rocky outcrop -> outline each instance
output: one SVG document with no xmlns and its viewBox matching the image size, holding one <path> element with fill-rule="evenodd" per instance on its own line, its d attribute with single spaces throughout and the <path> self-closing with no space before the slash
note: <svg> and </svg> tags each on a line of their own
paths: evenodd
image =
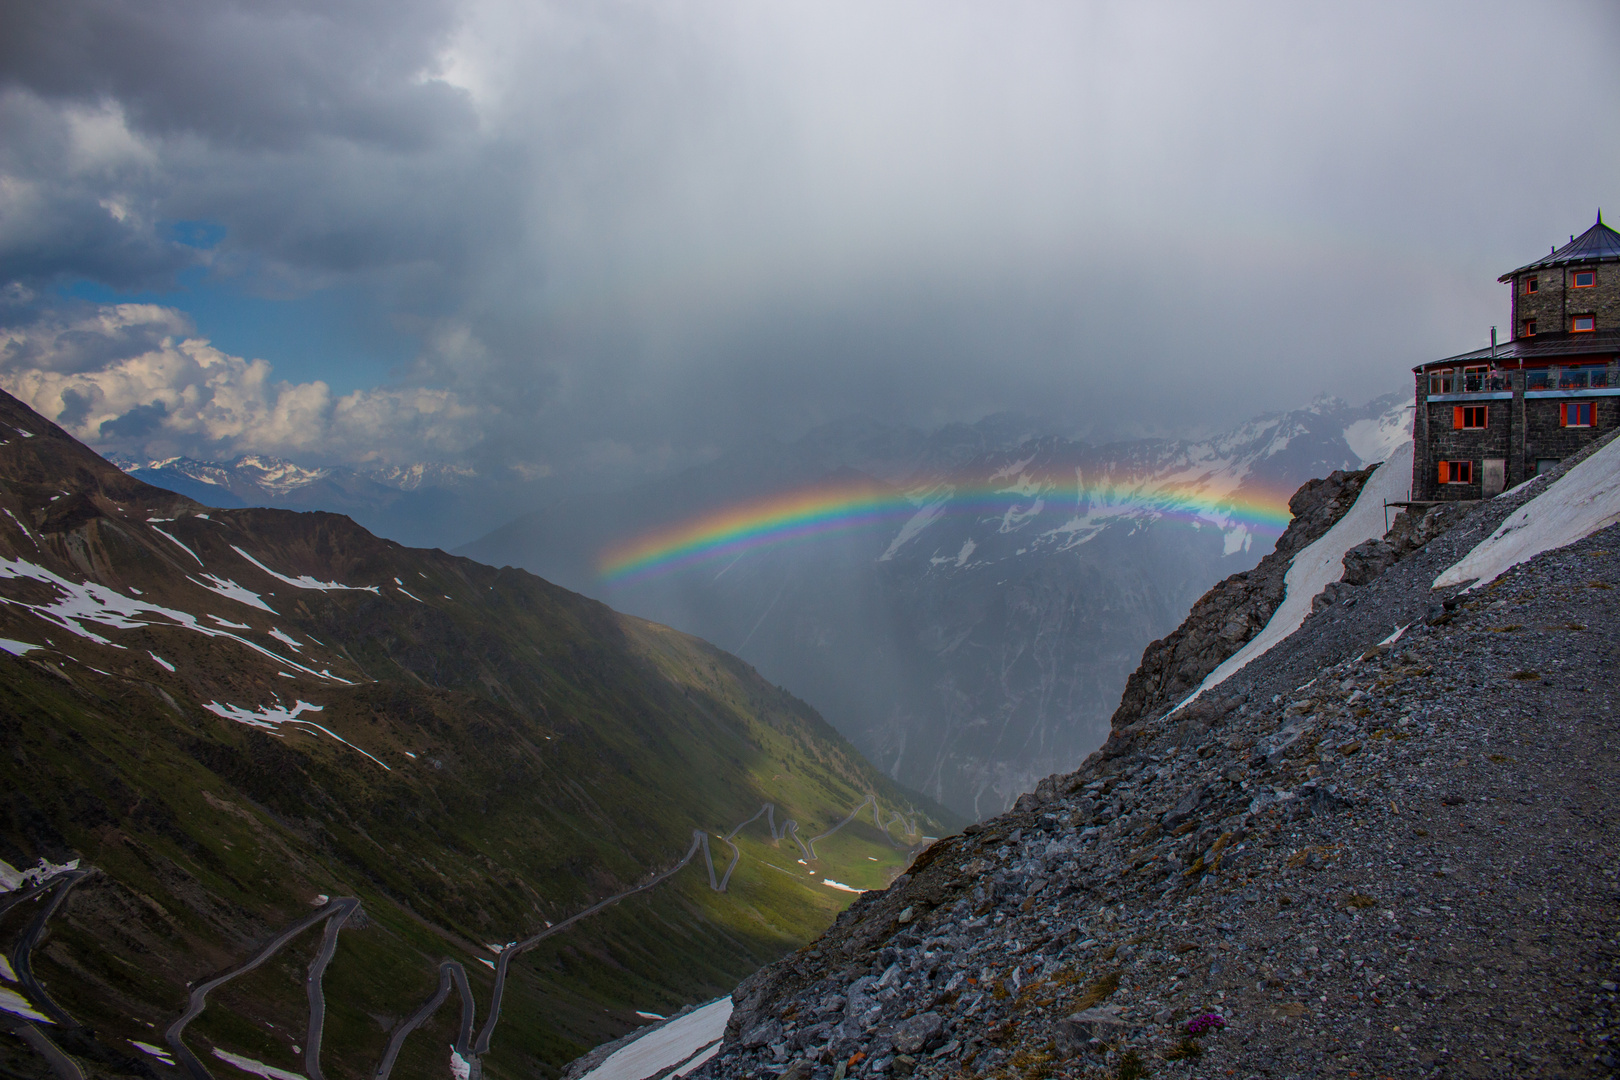
<svg viewBox="0 0 1620 1080">
<path fill-rule="evenodd" d="M 1294 555 L 1327 532 L 1353 504 L 1376 466 L 1354 472 L 1336 471 L 1326 478 L 1306 483 L 1289 501 L 1293 519 L 1273 550 L 1253 569 L 1227 577 L 1194 604 L 1185 621 L 1171 634 L 1146 646 L 1138 670 L 1130 676 L 1110 727 L 1116 733 L 1143 718 L 1156 715 L 1185 697 L 1213 670 L 1262 630 L 1284 598 L 1284 579 Z"/>
</svg>

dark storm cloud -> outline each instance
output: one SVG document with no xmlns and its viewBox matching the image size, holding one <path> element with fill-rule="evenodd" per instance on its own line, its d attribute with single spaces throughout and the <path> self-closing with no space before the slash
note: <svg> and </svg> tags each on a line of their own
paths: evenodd
<svg viewBox="0 0 1620 1080">
<path fill-rule="evenodd" d="M 340 282 L 422 343 L 404 384 L 437 390 L 479 437 L 449 440 L 492 462 L 670 464 L 726 440 L 781 434 L 858 410 L 927 423 L 1011 408 L 1071 415 L 1077 430 L 1185 430 L 1329 392 L 1364 398 L 1402 384 L 1409 363 L 1476 345 L 1505 306 L 1494 277 L 1587 222 L 1620 173 L 1620 71 L 1610 62 L 1620 31 L 1613 4 L 930 4 L 310 3 L 69 3 L 0 5 L 0 263 L 6 278 L 36 285 L 69 275 L 148 288 L 192 263 L 245 288 L 291 297 Z M 204 253 L 172 243 L 165 228 L 178 219 L 218 222 L 225 240 Z M 1519 78 L 1515 66 L 1550 51 L 1580 80 Z"/>
<path fill-rule="evenodd" d="M 72 0 L 62 3 L 7 0 L 0 4 L 0 86 L 22 86 L 43 97 L 84 102 L 117 101 L 135 126 L 150 133 L 195 135 L 221 145 L 286 148 L 322 135 L 406 151 L 423 149 L 467 115 L 461 94 L 446 85 L 416 78 L 432 63 L 454 23 L 453 5 L 443 0 L 264 0 L 257 2 L 206 0 Z"/>
</svg>

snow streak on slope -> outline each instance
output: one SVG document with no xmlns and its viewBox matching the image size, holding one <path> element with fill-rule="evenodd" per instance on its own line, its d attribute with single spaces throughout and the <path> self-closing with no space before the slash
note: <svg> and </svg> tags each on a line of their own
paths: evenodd
<svg viewBox="0 0 1620 1080">
<path fill-rule="evenodd" d="M 232 549 L 255 566 L 277 580 L 301 589 L 323 591 L 368 591 L 380 596 L 380 589 L 376 586 L 350 586 L 335 582 L 323 582 L 307 575 L 301 575 L 296 578 L 289 577 L 272 570 L 238 546 L 232 544 Z"/>
<path fill-rule="evenodd" d="M 1367 480 L 1355 504 L 1327 533 L 1296 554 L 1285 577 L 1285 597 L 1262 631 L 1207 676 L 1196 691 L 1177 705 L 1177 709 L 1219 684 L 1296 631 L 1310 613 L 1313 599 L 1328 585 L 1343 578 L 1343 556 L 1356 545 L 1383 535 L 1387 530 L 1385 502 L 1405 500 L 1409 492 L 1413 457 L 1413 444 L 1408 440 Z"/>
<path fill-rule="evenodd" d="M 1620 440 L 1615 440 L 1575 466 L 1542 493 L 1513 513 L 1487 538 L 1433 581 L 1434 588 L 1456 585 L 1475 579 L 1471 590 L 1489 583 L 1511 568 L 1545 551 L 1566 546 L 1620 520 Z"/>
<path fill-rule="evenodd" d="M 732 1003 L 729 997 L 719 999 L 695 1010 L 632 1042 L 611 1055 L 580 1080 L 641 1080 L 686 1062 L 701 1050 L 717 1042 L 721 1037 L 732 1012 Z"/>
<path fill-rule="evenodd" d="M 329 729 L 312 721 L 299 719 L 301 713 L 322 711 L 325 707 L 298 700 L 291 710 L 281 705 L 268 706 L 255 710 L 217 702 L 206 703 L 203 707 L 219 716 L 249 726 L 266 730 L 279 737 L 278 727 L 284 724 L 306 725 L 322 732 L 363 755 L 386 770 L 391 771 L 390 767 L 370 753 L 344 739 Z"/>
<path fill-rule="evenodd" d="M 31 604 L 1 596 L 0 602 L 22 608 L 63 629 L 97 643 L 117 648 L 126 648 L 88 628 L 87 623 L 108 629 L 123 630 L 173 626 L 201 634 L 206 637 L 229 639 L 280 663 L 317 678 L 353 685 L 349 680 L 299 664 L 236 634 L 204 626 L 191 614 L 123 595 L 115 590 L 93 582 L 75 583 L 32 563 L 0 557 L 0 579 L 28 579 L 54 587 L 63 595 L 49 604 Z M 170 622 L 145 621 L 138 616 L 159 615 Z"/>
</svg>

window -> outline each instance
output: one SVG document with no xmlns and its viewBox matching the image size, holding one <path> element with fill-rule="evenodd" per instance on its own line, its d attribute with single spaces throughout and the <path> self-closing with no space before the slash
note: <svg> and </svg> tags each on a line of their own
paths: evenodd
<svg viewBox="0 0 1620 1080">
<path fill-rule="evenodd" d="M 1453 412 L 1454 428 L 1475 430 L 1487 428 L 1487 406 L 1479 405 L 1477 406 L 1455 406 Z"/>
<path fill-rule="evenodd" d="M 1572 332 L 1591 332 L 1595 330 L 1595 317 L 1592 315 L 1577 315 L 1572 317 L 1571 328 Z"/>
<path fill-rule="evenodd" d="M 1552 471 L 1559 463 L 1559 459 L 1553 458 L 1538 458 L 1536 461 L 1536 476 L 1544 475 Z"/>
<path fill-rule="evenodd" d="M 1429 393 L 1438 395 L 1452 393 L 1457 380 L 1453 373 L 1453 369 L 1447 368 L 1431 372 Z"/>
<path fill-rule="evenodd" d="M 1438 478 L 1440 484 L 1471 484 L 1473 480 L 1473 463 L 1469 461 L 1440 461 L 1438 465 Z"/>
<path fill-rule="evenodd" d="M 1525 285 L 1524 292 L 1527 294 L 1536 294 L 1539 290 L 1539 278 L 1536 276 L 1531 276 L 1525 279 Z"/>
<path fill-rule="evenodd" d="M 1573 402 L 1560 405 L 1561 425 L 1565 427 L 1593 427 L 1593 402 Z"/>
<path fill-rule="evenodd" d="M 1546 368 L 1537 370 L 1531 370 L 1526 373 L 1526 390 L 1548 390 L 1551 386 L 1551 374 Z"/>
<path fill-rule="evenodd" d="M 1595 286 L 1595 271 L 1576 271 L 1573 275 L 1573 288 L 1586 288 Z"/>
<path fill-rule="evenodd" d="M 1532 318 L 1523 320 L 1521 337 L 1532 337 L 1536 335 L 1537 320 Z"/>
</svg>

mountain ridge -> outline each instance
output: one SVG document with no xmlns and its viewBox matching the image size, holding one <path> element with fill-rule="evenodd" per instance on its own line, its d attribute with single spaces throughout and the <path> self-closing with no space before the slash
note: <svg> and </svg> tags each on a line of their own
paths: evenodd
<svg viewBox="0 0 1620 1080">
<path fill-rule="evenodd" d="M 232 967 L 321 898 L 356 897 L 360 911 L 332 923 L 336 954 L 326 975 L 326 1076 L 370 1075 L 392 1027 L 430 995 L 445 948 L 462 959 L 475 996 L 489 993 L 488 943 L 536 932 L 671 867 L 699 832 L 750 821 L 768 801 L 812 835 L 875 796 L 887 819 L 855 821 L 799 865 L 792 832 L 760 822 L 730 840 L 736 873 L 722 893 L 696 868 L 538 945 L 511 969 L 500 1032 L 481 1066 L 489 1076 L 546 1073 L 593 1044 L 640 1023 L 633 1010 L 711 994 L 809 934 L 855 894 L 897 872 L 917 834 L 948 824 L 872 769 L 810 708 L 710 644 L 610 609 L 527 574 L 380 540 L 339 514 L 209 509 L 121 472 L 9 397 L 0 397 L 0 525 L 0 724 L 6 731 L 0 857 L 15 866 L 83 860 L 96 874 L 52 885 L 55 909 L 31 962 L 73 1023 L 31 1030 L 108 1076 L 128 1069 L 185 1002 L 183 983 Z M 220 989 L 183 1038 L 290 1070 L 302 1067 L 290 1049 L 307 1005 L 297 963 L 316 942 L 300 938 L 261 968 Z M 420 1070 L 454 1034 L 441 1013 L 406 1041 L 402 1064 Z M 38 1058 L 5 1059 L 32 1076 Z"/>
</svg>

